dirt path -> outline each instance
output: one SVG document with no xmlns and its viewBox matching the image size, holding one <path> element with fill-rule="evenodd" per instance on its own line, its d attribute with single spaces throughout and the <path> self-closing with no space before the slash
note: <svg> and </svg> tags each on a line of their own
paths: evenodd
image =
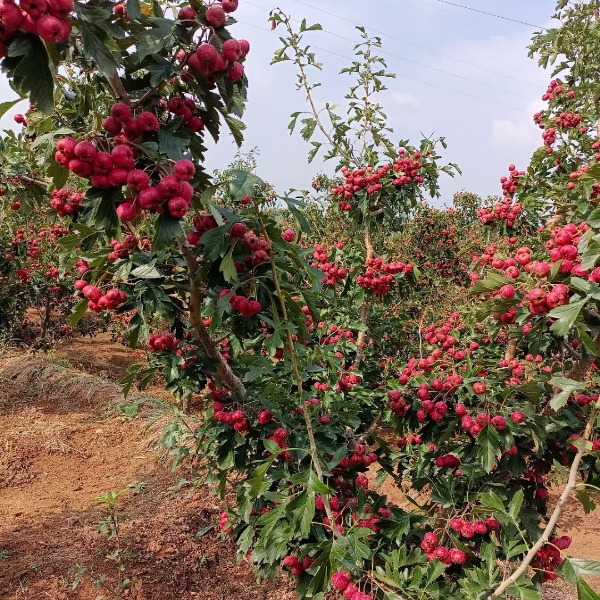
<svg viewBox="0 0 600 600">
<path fill-rule="evenodd" d="M 249 566 L 236 564 L 234 546 L 222 540 L 214 529 L 198 539 L 197 533 L 214 524 L 223 507 L 215 498 L 204 493 L 192 501 L 187 487 L 177 485 L 183 473 L 171 473 L 167 462 L 143 443 L 147 418 L 143 416 L 128 423 L 106 409 L 107 399 L 101 394 L 89 393 L 92 382 L 88 380 L 78 396 L 73 390 L 74 382 L 65 395 L 46 397 L 35 389 L 25 393 L 4 381 L 0 386 L 0 553 L 0 599 L 94 600 L 99 593 L 89 583 L 72 590 L 73 568 L 80 565 L 112 579 L 117 572 L 103 557 L 114 548 L 96 529 L 104 513 L 93 503 L 97 497 L 110 491 L 129 490 L 121 497 L 120 504 L 128 519 L 124 521 L 121 534 L 137 554 L 128 564 L 126 575 L 139 581 L 128 597 L 140 600 L 181 600 L 201 598 L 210 600 L 294 599 L 290 583 L 283 580 L 274 585 L 257 586 Z M 39 378 L 48 378 L 47 372 L 39 370 Z M 99 390 L 107 390 L 106 384 L 100 381 Z"/>
</svg>

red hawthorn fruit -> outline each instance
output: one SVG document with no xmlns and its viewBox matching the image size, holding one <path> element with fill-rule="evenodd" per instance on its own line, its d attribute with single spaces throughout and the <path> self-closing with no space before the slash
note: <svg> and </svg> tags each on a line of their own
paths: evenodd
<svg viewBox="0 0 600 600">
<path fill-rule="evenodd" d="M 195 173 L 195 169 L 194 165 L 191 161 L 187 160 L 181 160 L 176 162 L 173 168 L 173 174 L 179 181 L 183 181 L 187 182 L 191 180 Z"/>
<path fill-rule="evenodd" d="M 222 6 L 215 4 L 211 5 L 205 13 L 205 17 L 207 24 L 217 29 L 223 27 L 226 23 L 227 17 L 225 11 Z"/>
<path fill-rule="evenodd" d="M 455 408 L 455 414 L 460 417 L 464 417 L 466 414 L 466 409 L 465 405 L 461 404 L 458 404 Z"/>
<path fill-rule="evenodd" d="M 168 176 L 163 177 L 157 187 L 158 190 L 164 198 L 172 198 L 180 195 L 181 185 L 179 181 L 176 177 L 171 175 L 166 175 Z"/>
<path fill-rule="evenodd" d="M 221 51 L 222 56 L 229 62 L 233 63 L 239 60 L 241 53 L 241 47 L 237 39 L 233 39 L 226 40 L 223 44 Z"/>
<path fill-rule="evenodd" d="M 112 105 L 110 111 L 110 115 L 115 118 L 120 120 L 122 122 L 126 122 L 131 119 L 131 110 L 129 106 L 124 103 L 119 102 Z"/>
<path fill-rule="evenodd" d="M 150 181 L 148 174 L 144 171 L 139 169 L 135 169 L 128 172 L 127 179 L 127 186 L 134 191 L 141 192 L 149 187 Z"/>
<path fill-rule="evenodd" d="M 74 5 L 73 0 L 48 0 L 47 2 L 48 12 L 54 16 L 62 19 L 66 19 L 74 9 Z M 21 4 L 22 7 L 22 1 Z"/>
<path fill-rule="evenodd" d="M 50 15 L 44 15 L 37 21 L 37 28 L 38 34 L 41 38 L 50 43 L 58 43 L 66 40 L 70 34 L 71 28 L 70 23 L 67 22 Z"/>
<path fill-rule="evenodd" d="M 350 575 L 346 572 L 335 572 L 331 577 L 331 582 L 336 589 L 343 591 L 350 585 L 351 581 Z"/>
<path fill-rule="evenodd" d="M 83 141 L 76 144 L 74 148 L 74 153 L 77 158 L 88 161 L 92 161 L 96 155 L 97 151 L 94 145 L 90 142 L 86 141 Z"/>
<path fill-rule="evenodd" d="M 188 211 L 189 207 L 187 201 L 180 197 L 174 197 L 169 200 L 167 204 L 167 208 L 170 215 L 174 218 L 183 218 Z"/>
<path fill-rule="evenodd" d="M 248 41 L 243 39 L 239 40 L 238 39 L 241 49 L 241 53 L 240 60 L 241 60 L 245 59 L 250 50 L 250 45 Z"/>
<path fill-rule="evenodd" d="M 525 414 L 519 411 L 514 411 L 510 416 L 511 419 L 514 423 L 519 424 L 525 421 Z"/>
<path fill-rule="evenodd" d="M 229 13 L 234 12 L 237 10 L 238 6 L 238 0 L 222 0 L 222 7 L 225 12 Z"/>
<path fill-rule="evenodd" d="M 178 20 L 183 21 L 182 23 L 185 27 L 189 27 L 193 26 L 197 13 L 191 6 L 187 6 L 180 9 L 178 13 Z"/>
<path fill-rule="evenodd" d="M 110 172 L 113 167 L 113 161 L 111 155 L 106 152 L 97 152 L 97 153 L 93 160 L 92 165 L 92 169 L 95 174 L 102 174 L 106 175 Z"/>
<path fill-rule="evenodd" d="M 497 519 L 493 518 L 487 518 L 486 521 L 487 528 L 491 531 L 499 531 L 500 527 L 500 525 Z"/>
<path fill-rule="evenodd" d="M 478 395 L 484 395 L 486 391 L 486 387 L 484 383 L 480 382 L 477 382 L 473 384 L 473 392 Z"/>
<path fill-rule="evenodd" d="M 17 201 L 12 203 L 11 204 L 10 206 L 11 210 L 16 211 L 20 210 L 21 206 L 21 203 Z"/>
<path fill-rule="evenodd" d="M 296 237 L 296 233 L 292 230 L 291 229 L 287 229 L 287 230 L 283 232 L 282 237 L 286 242 L 290 243 L 294 241 Z"/>
<path fill-rule="evenodd" d="M 547 489 L 543 487 L 541 487 L 536 490 L 535 495 L 536 498 L 543 501 L 547 499 L 549 494 Z"/>
<path fill-rule="evenodd" d="M 228 69 L 227 76 L 231 82 L 235 82 L 242 78 L 244 74 L 244 68 L 242 64 L 238 62 L 234 62 L 232 66 Z"/>
<path fill-rule="evenodd" d="M 504 285 L 500 290 L 500 294 L 503 299 L 508 300 L 514 298 L 515 294 L 514 286 L 510 285 Z"/>
<path fill-rule="evenodd" d="M 451 549 L 449 552 L 450 559 L 452 560 L 452 563 L 462 565 L 466 562 L 466 556 L 464 552 L 458 549 Z"/>
<path fill-rule="evenodd" d="M 137 215 L 137 209 L 135 205 L 130 203 L 124 202 L 117 207 L 116 212 L 118 216 L 122 221 L 127 222 L 132 221 Z"/>
<path fill-rule="evenodd" d="M 130 170 L 134 168 L 134 158 L 132 149 L 126 145 L 118 145 L 113 148 L 111 152 L 111 156 L 115 167 L 126 169 Z"/>
<path fill-rule="evenodd" d="M 116 187 L 121 187 L 127 183 L 128 172 L 126 169 L 118 168 L 113 168 L 108 175 L 108 181 L 111 186 Z"/>
<path fill-rule="evenodd" d="M 10 2 L 4 2 L 0 7 L 0 29 L 2 29 L 4 33 L 9 35 L 16 32 L 20 27 L 23 17 L 22 13 L 16 5 Z"/>
<path fill-rule="evenodd" d="M 498 431 L 503 431 L 506 427 L 506 422 L 503 416 L 496 416 L 491 419 L 491 423 L 492 427 Z"/>
<path fill-rule="evenodd" d="M 137 117 L 137 122 L 142 133 L 143 132 L 154 133 L 158 131 L 159 127 L 159 123 L 157 117 L 153 113 L 149 112 L 143 112 Z"/>
</svg>

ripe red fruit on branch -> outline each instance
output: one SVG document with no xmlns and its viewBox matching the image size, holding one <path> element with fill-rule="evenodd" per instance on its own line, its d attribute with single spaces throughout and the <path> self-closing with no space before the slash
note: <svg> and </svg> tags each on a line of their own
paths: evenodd
<svg viewBox="0 0 600 600">
<path fill-rule="evenodd" d="M 205 14 L 205 19 L 209 25 L 215 28 L 220 28 L 224 26 L 227 19 L 225 11 L 222 5 L 214 4 L 209 7 Z"/>
</svg>

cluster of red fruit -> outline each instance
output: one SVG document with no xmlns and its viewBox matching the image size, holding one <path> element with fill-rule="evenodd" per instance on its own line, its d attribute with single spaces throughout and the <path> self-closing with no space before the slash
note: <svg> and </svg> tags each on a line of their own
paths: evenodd
<svg viewBox="0 0 600 600">
<path fill-rule="evenodd" d="M 475 437 L 489 424 L 498 431 L 504 431 L 506 428 L 506 421 L 503 416 L 497 415 L 491 418 L 489 414 L 485 413 L 480 413 L 473 416 L 468 415 L 465 405 L 459 404 L 455 407 L 456 415 L 461 418 L 461 427 L 472 436 Z M 519 424 L 525 420 L 525 415 L 519 411 L 515 411 L 509 416 L 514 423 Z"/>
<path fill-rule="evenodd" d="M 463 537 L 467 539 L 471 539 L 476 535 L 485 535 L 489 532 L 496 532 L 500 530 L 500 523 L 494 518 L 489 518 L 485 521 L 478 521 L 473 523 L 460 518 L 454 518 L 449 521 L 449 525 L 452 530 L 458 533 Z"/>
<path fill-rule="evenodd" d="M 552 147 L 556 141 L 556 129 L 552 127 L 545 130 L 542 134 L 543 141 L 545 146 L 547 146 L 546 153 L 551 155 L 553 151 Z M 543 125 L 540 126 L 543 127 Z"/>
<path fill-rule="evenodd" d="M 349 600 L 372 600 L 372 597 L 359 591 L 351 582 L 351 576 L 346 572 L 337 572 L 332 575 L 331 580 L 334 587 L 343 593 L 343 597 Z"/>
<path fill-rule="evenodd" d="M 56 162 L 64 168 L 67 168 L 80 177 L 90 177 L 90 184 L 97 189 L 120 188 L 126 185 L 130 189 L 138 194 L 135 198 L 128 198 L 117 207 L 117 214 L 122 221 L 132 221 L 137 215 L 139 210 L 150 211 L 160 213 L 166 208 L 173 218 L 182 218 L 188 211 L 194 191 L 189 182 L 195 174 L 195 167 L 190 160 L 179 160 L 173 167 L 173 174 L 162 177 L 156 187 L 151 186 L 150 176 L 143 170 L 135 168 L 135 160 L 138 150 L 129 146 L 126 142 L 117 143 L 110 152 L 98 151 L 92 142 L 86 141 L 77 142 L 71 138 L 63 138 L 57 143 Z M 123 120 L 126 116 L 131 114 L 129 106 L 117 102 L 111 109 L 111 114 L 120 115 L 119 119 Z M 146 115 L 152 118 L 152 123 L 147 119 L 152 128 L 144 131 L 154 131 L 154 121 L 158 129 L 158 122 L 152 113 L 143 113 L 138 118 L 138 122 Z"/>
<path fill-rule="evenodd" d="M 427 532 L 424 536 L 421 547 L 430 560 L 439 559 L 444 565 L 449 565 L 453 564 L 462 565 L 466 562 L 466 554 L 462 551 L 456 548 L 448 549 L 440 545 L 436 534 L 432 532 Z"/>
<path fill-rule="evenodd" d="M 213 216 L 209 214 L 201 214 L 193 218 L 193 225 L 194 229 L 188 233 L 187 238 L 189 244 L 194 247 L 198 247 L 200 243 L 200 239 L 203 234 L 218 227 L 218 226 Z"/>
<path fill-rule="evenodd" d="M 240 239 L 243 244 L 251 251 L 251 255 L 245 257 L 245 262 L 248 267 L 256 266 L 264 263 L 270 261 L 270 256 L 268 252 L 269 248 L 269 244 L 262 234 L 258 237 L 252 230 L 248 230 L 243 223 L 234 223 L 230 231 L 230 239 Z M 245 266 L 236 262 L 236 271 L 243 272 Z"/>
<path fill-rule="evenodd" d="M 393 185 L 402 187 L 413 184 L 421 184 L 424 182 L 424 178 L 418 174 L 423 165 L 419 160 L 421 156 L 419 152 L 414 152 L 413 157 L 408 156 L 406 150 L 400 149 L 398 153 L 400 155 L 393 164 L 392 169 L 396 175 L 395 179 L 392 181 Z M 400 172 L 403 175 L 397 176 Z"/>
<path fill-rule="evenodd" d="M 491 211 L 486 208 L 482 208 L 477 211 L 477 216 L 480 222 L 485 225 L 495 222 L 505 221 L 508 227 L 513 227 L 517 218 L 522 213 L 523 209 L 520 203 L 513 203 L 513 199 L 511 197 L 507 197 L 495 204 Z"/>
<path fill-rule="evenodd" d="M 78 210 L 85 195 L 85 193 L 72 192 L 67 189 L 55 189 L 52 192 L 49 204 L 51 208 L 57 212 L 58 216 L 63 217 L 73 215 Z"/>
<path fill-rule="evenodd" d="M 569 303 L 569 289 L 566 285 L 560 284 L 554 285 L 549 293 L 540 288 L 535 288 L 529 291 L 524 297 L 529 303 L 528 309 L 531 314 L 536 315 L 545 314 L 558 307 Z"/>
<path fill-rule="evenodd" d="M 312 565 L 313 561 L 310 557 L 306 557 L 301 561 L 295 556 L 290 556 L 285 557 L 282 562 L 283 566 L 289 568 L 292 575 L 297 577 L 302 576 L 305 571 L 309 569 Z"/>
<path fill-rule="evenodd" d="M 324 334 L 319 340 L 321 345 L 334 345 L 345 339 L 352 343 L 354 340 L 354 335 L 352 331 L 344 329 L 334 324 L 332 324 L 329 328 L 331 335 Z M 317 325 L 317 329 L 321 330 L 325 328 L 325 323 L 320 321 Z M 342 356 L 338 356 L 338 358 L 343 358 L 343 354 Z"/>
<path fill-rule="evenodd" d="M 7 48 L 19 30 L 41 37 L 45 41 L 51 43 L 58 43 L 66 41 L 69 37 L 72 29 L 72 24 L 68 17 L 74 9 L 73 0 L 20 0 L 18 6 L 13 0 L 3 0 L 0 4 L 0 58 L 4 58 L 7 54 Z"/>
<path fill-rule="evenodd" d="M 288 433 L 285 429 L 281 428 L 277 428 L 272 435 L 268 436 L 267 439 L 275 443 L 280 449 L 284 450 L 288 447 L 286 441 Z M 294 461 L 293 456 L 287 452 L 283 451 L 281 455 L 284 459 L 290 461 Z M 263 411 L 260 415 L 264 415 L 263 420 L 267 418 Z M 270 454 L 267 450 L 266 455 Z M 303 410 L 300 406 L 300 412 Z M 272 416 L 271 414 L 270 420 L 272 420 Z"/>
<path fill-rule="evenodd" d="M 130 251 L 137 247 L 137 238 L 133 235 L 128 235 L 124 237 L 122 242 L 115 240 L 111 241 L 110 245 L 114 250 L 108 254 L 107 259 L 110 263 L 114 263 L 121 259 L 126 258 L 129 256 Z"/>
<path fill-rule="evenodd" d="M 114 310 L 127 301 L 127 295 L 122 291 L 113 288 L 108 290 L 104 295 L 98 287 L 89 284 L 84 280 L 77 280 L 74 285 L 75 289 L 82 292 L 83 296 L 88 300 L 87 310 L 95 313 L 99 313 L 103 311 Z"/>
<path fill-rule="evenodd" d="M 336 391 L 350 391 L 352 388 L 361 383 L 362 379 L 361 377 L 355 374 L 341 376 L 336 387 Z M 354 369 L 350 366 L 350 370 Z"/>
<path fill-rule="evenodd" d="M 233 527 L 227 527 L 227 525 L 229 521 L 229 518 L 228 513 L 224 512 L 220 514 L 219 523 L 219 528 L 223 533 L 225 536 L 230 535 L 233 530 Z"/>
<path fill-rule="evenodd" d="M 195 103 L 191 98 L 176 97 L 172 97 L 166 105 L 170 113 L 182 117 L 184 123 L 193 133 L 198 133 L 204 130 L 205 125 L 201 117 L 195 114 L 194 114 L 197 108 Z"/>
<path fill-rule="evenodd" d="M 571 129 L 579 126 L 581 122 L 581 116 L 577 114 L 572 113 L 562 112 L 556 120 L 557 127 L 564 129 Z M 580 132 L 585 133 L 585 129 Z"/>
<path fill-rule="evenodd" d="M 150 334 L 148 341 L 148 351 L 152 353 L 165 352 L 169 352 L 175 350 L 179 344 L 179 341 L 169 333 L 165 331 L 160 334 Z"/>
<path fill-rule="evenodd" d="M 556 571 L 563 561 L 561 554 L 561 550 L 565 550 L 571 546 L 571 538 L 568 536 L 563 536 L 553 540 L 547 545 L 541 548 L 537 553 L 531 564 L 532 568 L 543 571 L 542 582 L 557 579 Z"/>
<path fill-rule="evenodd" d="M 555 80 L 552 80 L 550 83 L 546 93 L 542 97 L 542 101 L 550 101 L 554 100 L 557 96 L 561 94 L 565 91 L 564 87 Z M 575 96 L 575 91 L 570 90 L 565 94 L 569 99 L 573 99 Z"/>
<path fill-rule="evenodd" d="M 245 59 L 250 49 L 249 43 L 245 40 L 237 40 L 232 38 L 223 42 L 220 55 L 215 46 L 209 43 L 202 43 L 194 54 L 187 55 L 187 65 L 196 73 L 209 79 L 209 83 L 216 83 L 216 75 L 226 72 L 227 79 L 232 82 L 240 80 L 244 74 L 244 67 L 241 61 Z M 216 16 L 216 11 L 220 11 L 224 15 L 223 9 L 213 4 L 206 13 L 206 18 Z"/>
<path fill-rule="evenodd" d="M 220 294 L 220 298 L 223 298 L 231 294 L 229 301 L 230 306 L 244 317 L 249 318 L 256 316 L 261 312 L 261 304 L 256 300 L 249 300 L 245 297 L 232 294 L 231 290 L 225 289 Z"/>
<path fill-rule="evenodd" d="M 329 262 L 327 253 L 321 246 L 317 244 L 314 251 L 313 256 L 314 261 L 311 266 L 322 271 L 327 276 L 321 280 L 322 285 L 334 286 L 336 283 L 345 279 L 347 275 L 346 269 L 342 267 L 339 262 Z"/>
<path fill-rule="evenodd" d="M 379 182 L 390 170 L 390 166 L 386 165 L 376 170 L 373 167 L 361 168 L 351 171 L 345 167 L 341 170 L 346 182 L 331 190 L 332 195 L 340 198 L 340 208 L 345 211 L 350 211 L 353 207 L 346 201 L 353 199 L 356 193 L 366 189 L 367 194 L 371 195 L 382 190 L 382 186 Z"/>
<path fill-rule="evenodd" d="M 236 432 L 244 432 L 249 430 L 250 425 L 244 414 L 241 410 L 237 410 L 230 412 L 226 412 L 222 403 L 216 401 L 213 403 L 214 417 L 216 421 L 224 423 L 233 427 Z"/>
<path fill-rule="evenodd" d="M 379 257 L 367 261 L 365 275 L 356 277 L 357 284 L 364 289 L 371 290 L 375 296 L 387 294 L 395 275 L 400 274 L 407 274 L 413 271 L 413 267 L 411 263 L 406 264 L 401 262 L 390 263 L 386 263 Z"/>
</svg>

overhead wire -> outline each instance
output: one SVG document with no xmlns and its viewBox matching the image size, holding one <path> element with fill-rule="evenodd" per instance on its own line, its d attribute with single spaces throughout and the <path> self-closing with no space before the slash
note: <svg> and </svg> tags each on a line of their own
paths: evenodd
<svg viewBox="0 0 600 600">
<path fill-rule="evenodd" d="M 397 76 L 442 90 L 450 92 L 477 100 L 483 102 L 523 113 L 530 114 L 530 111 L 522 109 L 476 96 L 463 92 L 435 84 L 409 76 L 400 73 L 396 73 Z M 312 45 L 311 48 L 346 59 L 350 61 L 356 60 L 354 58 L 320 47 Z M 244 21 L 238 19 L 238 22 L 266 32 L 271 33 L 269 29 Z"/>
<path fill-rule="evenodd" d="M 534 87 L 539 87 L 525 80 L 490 69 L 437 51 L 425 46 L 419 45 L 389 33 L 374 28 L 369 26 L 369 30 L 379 34 L 431 53 L 472 67 Z M 327 15 L 349 23 L 355 26 L 359 26 L 356 22 L 334 13 L 300 0 L 293 0 L 295 2 Z"/>
<path fill-rule="evenodd" d="M 525 25 L 531 27 L 539 29 L 546 29 L 543 27 L 515 19 L 477 9 L 471 7 L 458 4 L 444 0 L 436 0 L 439 2 L 460 8 L 469 10 L 490 16 L 513 22 Z"/>
<path fill-rule="evenodd" d="M 488 84 L 460 75 L 419 62 L 379 48 L 378 53 L 391 56 L 427 69 L 441 73 L 478 85 L 517 97 L 532 101 L 537 100 L 535 99 Z M 327 30 L 321 29 L 324 33 L 355 44 L 361 42 Z M 267 12 L 272 12 L 268 9 L 247 0 L 244 3 Z M 296 19 L 290 19 L 293 21 L 300 22 Z"/>
<path fill-rule="evenodd" d="M 502 29 L 497 28 L 482 22 L 465 16 L 450 10 L 441 7 L 426 1 L 427 0 L 420 0 L 420 2 L 427 5 L 443 11 L 463 19 L 476 23 L 481 26 L 497 31 L 509 36 L 526 42 L 531 41 L 527 39 L 516 35 L 512 33 Z"/>
</svg>

